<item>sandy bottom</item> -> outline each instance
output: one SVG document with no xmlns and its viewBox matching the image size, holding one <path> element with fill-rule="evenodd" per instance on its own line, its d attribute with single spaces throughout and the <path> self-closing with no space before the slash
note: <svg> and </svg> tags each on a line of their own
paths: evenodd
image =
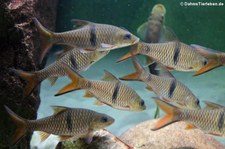
<svg viewBox="0 0 225 149">
<path fill-rule="evenodd" d="M 140 112 L 135 112 L 125 111 L 114 109 L 108 106 L 97 106 L 92 103 L 97 99 L 93 98 L 83 98 L 84 90 L 75 91 L 61 96 L 55 97 L 54 95 L 60 89 L 71 81 L 66 77 L 62 77 L 57 80 L 55 85 L 51 87 L 48 80 L 43 81 L 41 85 L 41 103 L 38 112 L 38 118 L 41 118 L 52 115 L 53 112 L 50 106 L 57 105 L 78 108 L 85 108 L 94 110 L 100 112 L 105 113 L 115 118 L 115 123 L 107 128 L 110 131 L 117 136 L 118 136 L 124 132 L 128 129 L 142 122 L 153 118 L 155 111 L 156 106 L 151 97 L 157 96 L 153 93 L 145 89 L 145 84 L 141 82 L 124 82 L 129 86 L 133 88 L 144 100 L 147 107 L 146 111 Z M 204 101 L 211 101 L 225 106 L 225 67 L 217 68 L 217 69 L 197 77 L 192 77 L 193 73 L 189 72 L 172 72 L 176 78 L 182 82 L 200 99 L 202 107 L 204 107 Z M 104 69 L 109 71 L 118 77 L 123 76 L 134 71 L 134 69 L 130 60 L 117 64 L 114 62 L 121 57 L 118 55 L 113 55 L 111 51 L 111 53 L 98 62 L 86 71 L 81 73 L 81 75 L 88 79 L 92 79 L 99 80 L 103 75 Z M 55 138 L 53 139 L 47 140 L 42 144 L 38 143 L 38 137 L 36 133 L 33 138 L 31 143 L 32 147 L 45 148 L 50 145 L 51 146 L 56 144 Z M 216 138 L 225 145 L 225 139 L 220 137 L 216 137 Z M 143 62 L 143 57 L 137 57 Z M 48 62 L 48 64 L 52 62 L 52 58 Z M 162 116 L 164 114 L 161 112 Z"/>
</svg>

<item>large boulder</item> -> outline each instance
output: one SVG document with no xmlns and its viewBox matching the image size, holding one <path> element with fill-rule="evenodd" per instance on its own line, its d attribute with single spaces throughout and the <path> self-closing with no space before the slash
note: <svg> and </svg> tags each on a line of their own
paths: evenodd
<svg viewBox="0 0 225 149">
<path fill-rule="evenodd" d="M 16 113 L 21 116 L 28 119 L 36 119 L 37 114 L 36 112 L 40 103 L 38 86 L 34 91 L 29 97 L 23 99 L 23 89 L 26 83 L 26 82 L 19 77 L 14 74 L 15 73 L 10 72 L 9 68 L 13 68 L 20 69 L 27 71 L 33 71 L 41 68 L 38 61 L 39 57 L 40 41 L 33 22 L 32 21 L 32 17 L 37 17 L 43 24 L 45 26 L 51 30 L 54 30 L 55 24 L 56 12 L 57 0 L 1 0 L 0 5 L 0 66 L 1 70 L 0 75 L 0 115 L 1 119 L 0 128 L 0 148 L 8 148 L 8 145 L 11 144 L 11 139 L 15 131 L 15 125 L 10 121 L 9 117 L 6 113 L 3 105 L 6 105 Z M 24 149 L 29 148 L 29 141 L 30 137 L 28 134 L 28 137 L 22 140 L 15 148 L 20 148 Z"/>
<path fill-rule="evenodd" d="M 119 138 L 131 146 L 135 147 L 139 149 L 224 149 L 225 147 L 212 137 L 197 129 L 187 130 L 185 128 L 187 123 L 183 122 L 178 122 L 174 123 L 156 131 L 152 131 L 151 128 L 153 128 L 157 120 L 150 120 L 137 125 L 135 127 L 131 128 L 121 135 Z"/>
</svg>

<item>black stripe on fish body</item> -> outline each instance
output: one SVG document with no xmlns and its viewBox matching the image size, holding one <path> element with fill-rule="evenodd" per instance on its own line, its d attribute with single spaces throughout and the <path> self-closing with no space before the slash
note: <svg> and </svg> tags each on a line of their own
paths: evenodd
<svg viewBox="0 0 225 149">
<path fill-rule="evenodd" d="M 90 28 L 90 42 L 93 47 L 97 46 L 96 45 L 97 40 L 96 42 L 97 39 L 96 34 L 96 29 L 95 25 L 91 25 Z"/>
<path fill-rule="evenodd" d="M 121 83 L 119 81 L 116 83 L 116 87 L 115 85 L 114 91 L 112 97 L 112 102 L 115 103 L 118 96 L 118 94 L 120 87 Z"/>
<path fill-rule="evenodd" d="M 73 69 L 78 70 L 78 65 L 76 61 L 75 56 L 74 54 L 70 53 L 70 58 L 71 64 Z"/>
<path fill-rule="evenodd" d="M 68 111 L 67 113 L 66 120 L 67 128 L 71 133 L 72 131 L 73 124 L 72 120 L 72 116 L 70 111 Z"/>
<path fill-rule="evenodd" d="M 175 65 L 178 63 L 180 52 L 181 45 L 180 42 L 176 42 L 176 45 L 175 46 L 173 60 Z"/>
<path fill-rule="evenodd" d="M 225 111 L 224 110 L 220 113 L 218 123 L 218 127 L 220 131 L 223 129 L 224 125 L 224 117 Z"/>
<path fill-rule="evenodd" d="M 168 97 L 171 98 L 172 97 L 176 87 L 176 80 L 172 80 L 172 82 L 171 82 L 168 94 Z"/>
</svg>

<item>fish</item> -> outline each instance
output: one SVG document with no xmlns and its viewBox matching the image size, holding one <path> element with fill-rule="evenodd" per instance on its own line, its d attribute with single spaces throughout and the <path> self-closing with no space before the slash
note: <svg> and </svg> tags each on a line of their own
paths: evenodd
<svg viewBox="0 0 225 149">
<path fill-rule="evenodd" d="M 215 50 L 208 48 L 195 44 L 191 44 L 192 47 L 200 54 L 208 60 L 208 64 L 204 67 L 199 70 L 200 71 L 196 72 L 195 76 L 197 76 L 214 69 L 221 66 L 225 66 L 225 53 L 220 51 Z"/>
<path fill-rule="evenodd" d="M 146 109 L 145 103 L 144 102 L 138 94 L 131 88 L 127 86 L 123 83 L 111 73 L 105 70 L 105 74 L 102 80 L 88 80 L 84 78 L 75 71 L 74 71 L 67 65 L 65 65 L 65 69 L 68 76 L 72 81 L 72 82 L 67 85 L 60 90 L 58 92 L 55 96 L 57 96 L 73 91 L 82 89 L 86 90 L 84 97 L 85 97 L 89 98 L 94 97 L 98 100 L 94 103 L 97 105 L 101 105 L 104 104 L 116 109 L 131 111 L 142 111 Z"/>
<path fill-rule="evenodd" d="M 177 40 L 177 38 L 174 32 L 169 28 L 164 25 L 165 21 L 166 9 L 164 5 L 160 4 L 156 4 L 152 9 L 147 22 L 143 23 L 142 25 L 138 27 L 137 31 L 137 35 L 139 36 L 141 40 L 146 42 L 149 43 L 157 43 L 161 42 Z"/>
<path fill-rule="evenodd" d="M 198 71 L 203 68 L 207 67 L 208 61 L 208 60 L 197 52 L 193 47 L 178 41 L 172 41 L 174 42 L 158 43 L 148 43 L 140 42 L 136 44 L 131 47 L 131 52 L 135 55 L 141 54 L 149 57 L 154 61 L 149 61 L 149 64 L 151 64 L 155 61 L 160 63 L 166 66 L 168 70 L 187 71 Z M 129 58 L 132 57 L 131 53 L 127 53 L 127 54 L 118 60 L 117 59 L 117 63 Z"/>
<path fill-rule="evenodd" d="M 48 78 L 52 86 L 54 85 L 58 78 L 58 77 L 66 75 L 63 64 L 61 63 L 65 63 L 78 72 L 87 70 L 89 67 L 109 53 L 109 51 L 96 51 L 88 53 L 83 53 L 80 51 L 76 49 L 72 49 L 59 55 L 60 58 L 45 68 L 41 70 L 32 72 L 26 72 L 22 70 L 14 69 L 9 69 L 12 71 L 16 74 L 22 78 L 27 81 L 27 83 L 24 89 L 24 97 L 26 97 L 30 95 L 36 86 L 44 80 Z M 69 49 L 68 47 L 65 48 Z"/>
<path fill-rule="evenodd" d="M 41 40 L 41 44 L 40 61 L 41 63 L 46 54 L 49 50 L 54 44 L 67 45 L 78 49 L 83 52 L 100 51 L 106 51 L 124 47 L 137 43 L 140 39 L 128 31 L 122 28 L 117 27 L 112 25 L 95 23 L 83 20 L 74 19 L 72 21 L 75 26 L 75 29 L 69 31 L 58 33 L 53 32 L 48 30 L 43 26 L 41 24 L 36 18 L 33 19 L 40 36 Z"/>
<path fill-rule="evenodd" d="M 171 41 L 177 41 L 178 39 L 173 30 L 166 26 L 165 25 L 165 21 L 166 9 L 164 5 L 160 4 L 156 4 L 152 9 L 152 10 L 148 18 L 148 21 L 144 23 L 137 29 L 137 33 L 138 37 L 140 37 L 141 40 L 147 43 L 159 43 Z M 157 63 L 152 64 L 154 65 L 149 65 L 149 71 L 153 74 L 157 75 L 158 71 L 154 68 L 158 67 L 156 65 Z M 152 61 L 149 57 L 146 57 L 146 63 L 147 65 L 149 60 Z"/>
<path fill-rule="evenodd" d="M 225 136 L 224 126 L 225 120 L 225 110 L 224 108 L 212 109 L 201 109 L 197 110 L 185 109 L 177 107 L 158 98 L 155 98 L 155 101 L 158 106 L 166 113 L 166 115 L 158 120 L 152 130 L 158 130 L 166 126 L 175 122 L 182 121 L 192 124 L 192 128 L 197 128 L 205 132 L 206 133 L 218 136 Z"/>
<path fill-rule="evenodd" d="M 114 123 L 115 119 L 105 114 L 96 112 L 92 110 L 79 108 L 72 108 L 60 106 L 52 106 L 54 113 L 52 116 L 50 116 L 36 120 L 29 120 L 22 118 L 16 114 L 10 109 L 6 106 L 4 106 L 6 110 L 13 122 L 17 125 L 17 129 L 14 136 L 12 141 L 12 145 L 14 145 L 18 143 L 28 132 L 39 131 L 41 136 L 41 141 L 43 141 L 47 139 L 50 134 L 56 135 L 59 137 L 60 141 L 71 140 L 75 140 L 79 138 L 85 138 L 89 144 L 92 140 L 92 133 L 97 130 L 102 129 Z"/>
<path fill-rule="evenodd" d="M 147 89 L 154 92 L 160 99 L 167 99 L 167 102 L 169 102 L 179 107 L 191 109 L 200 109 L 199 100 L 191 91 L 191 90 L 182 83 L 180 81 L 176 80 L 174 76 L 162 65 L 158 64 L 161 66 L 161 70 L 163 70 L 162 74 L 160 76 L 154 75 L 149 72 L 145 71 L 141 64 L 139 63 L 135 57 L 132 57 L 132 61 L 135 68 L 136 72 L 127 75 L 120 78 L 121 80 L 140 81 L 145 82 L 143 83 L 147 84 Z"/>
</svg>

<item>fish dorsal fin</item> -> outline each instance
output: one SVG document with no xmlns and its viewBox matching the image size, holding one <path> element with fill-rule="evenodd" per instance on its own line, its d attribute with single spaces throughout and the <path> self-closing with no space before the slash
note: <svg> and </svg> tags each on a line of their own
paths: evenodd
<svg viewBox="0 0 225 149">
<path fill-rule="evenodd" d="M 104 70 L 104 74 L 105 73 L 102 79 L 100 80 L 107 81 L 118 81 L 118 77 L 117 79 L 113 74 L 106 70 Z"/>
<path fill-rule="evenodd" d="M 207 106 L 204 108 L 210 109 L 214 109 L 225 108 L 224 106 L 211 102 L 207 101 L 204 101 L 206 105 Z"/>
<path fill-rule="evenodd" d="M 175 78 L 172 74 L 165 66 L 160 63 L 156 63 L 158 68 L 156 68 L 156 70 L 159 69 L 160 70 L 158 76 L 171 78 Z"/>
<path fill-rule="evenodd" d="M 68 108 L 61 106 L 51 106 L 54 112 L 54 116 L 55 115 L 68 109 Z"/>
<path fill-rule="evenodd" d="M 146 56 L 146 61 L 145 66 L 148 66 L 152 64 L 153 62 L 154 64 L 154 59 L 150 57 Z"/>
<path fill-rule="evenodd" d="M 164 26 L 163 26 L 161 30 L 160 38 L 159 42 L 164 43 L 162 42 L 175 41 L 179 41 L 179 40 L 174 32 L 171 28 Z"/>
<path fill-rule="evenodd" d="M 45 141 L 45 140 L 51 135 L 47 133 L 42 131 L 39 131 L 39 135 L 40 135 L 41 142 Z"/>
<path fill-rule="evenodd" d="M 94 23 L 88 21 L 76 19 L 72 19 L 71 21 L 73 24 L 74 25 L 73 28 L 75 28 L 75 29 L 83 27 Z"/>
<path fill-rule="evenodd" d="M 138 38 L 139 36 L 141 40 L 145 41 L 147 30 L 148 22 L 146 22 L 144 23 L 138 27 L 137 32 Z"/>
<path fill-rule="evenodd" d="M 51 86 L 53 86 L 57 80 L 59 78 L 57 77 L 49 77 L 48 79 L 51 84 Z"/>
<path fill-rule="evenodd" d="M 195 44 L 191 44 L 190 46 L 194 48 L 196 51 L 204 57 L 208 59 L 213 59 L 217 58 L 217 54 L 221 53 L 223 52 L 218 51 L 208 48 Z"/>
</svg>

